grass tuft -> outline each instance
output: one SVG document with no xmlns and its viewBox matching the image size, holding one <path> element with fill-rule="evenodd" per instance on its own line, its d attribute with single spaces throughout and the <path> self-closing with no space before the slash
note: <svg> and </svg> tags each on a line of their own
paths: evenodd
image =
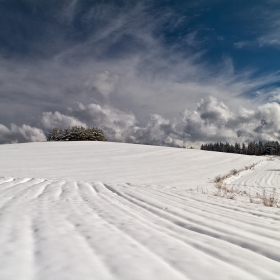
<svg viewBox="0 0 280 280">
<path fill-rule="evenodd" d="M 231 170 L 230 174 L 234 176 L 238 174 L 240 172 L 238 170 L 234 169 L 232 170 Z"/>
<path fill-rule="evenodd" d="M 235 169 L 231 170 L 228 174 L 223 176 L 219 175 L 215 177 L 214 182 L 214 184 L 217 189 L 218 190 L 212 194 L 215 196 L 222 197 L 230 199 L 237 199 L 234 197 L 238 194 L 241 195 L 245 195 L 249 197 L 249 201 L 252 203 L 261 204 L 268 207 L 275 207 L 280 208 L 280 201 L 278 197 L 278 195 L 276 191 L 276 188 L 273 189 L 273 193 L 269 195 L 267 194 L 265 190 L 264 189 L 262 194 L 256 193 L 256 197 L 252 197 L 251 194 L 246 191 L 239 191 L 239 189 L 231 187 L 231 188 L 227 186 L 227 185 L 224 180 L 237 175 L 241 172 L 247 170 L 253 170 L 256 165 L 257 164 L 252 164 L 248 166 L 246 166 L 242 169 L 239 170 Z M 268 161 L 273 161 L 274 159 L 269 157 Z"/>
<path fill-rule="evenodd" d="M 273 207 L 280 208 L 279 200 L 278 195 L 276 191 L 276 188 L 273 188 L 273 193 L 269 195 L 267 194 L 265 190 L 264 189 L 262 194 L 257 193 L 255 199 L 251 197 L 250 198 L 250 202 L 253 203 L 261 203 L 265 206 L 269 207 Z"/>
</svg>

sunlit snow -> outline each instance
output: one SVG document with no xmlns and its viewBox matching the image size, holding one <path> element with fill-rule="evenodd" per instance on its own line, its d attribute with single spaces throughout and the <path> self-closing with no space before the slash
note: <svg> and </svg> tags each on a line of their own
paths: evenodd
<svg viewBox="0 0 280 280">
<path fill-rule="evenodd" d="M 48 142 L 42 143 L 0 145 L 0 280 L 18 279 L 22 280 L 51 279 L 121 279 L 169 280 L 182 279 L 247 279 L 280 279 L 280 208 L 266 207 L 261 204 L 250 203 L 247 197 L 239 195 L 233 200 L 212 195 L 216 191 L 213 180 L 218 175 L 228 174 L 232 169 L 241 169 L 256 162 L 255 169 L 245 171 L 229 179 L 228 184 L 233 187 L 250 192 L 260 191 L 264 188 L 280 190 L 280 162 L 278 158 L 271 160 L 266 157 L 260 157 L 195 150 L 104 142 Z"/>
</svg>

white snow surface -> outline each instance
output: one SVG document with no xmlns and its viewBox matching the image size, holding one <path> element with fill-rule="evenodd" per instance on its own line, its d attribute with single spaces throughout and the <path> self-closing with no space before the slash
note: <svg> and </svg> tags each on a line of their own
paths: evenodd
<svg viewBox="0 0 280 280">
<path fill-rule="evenodd" d="M 247 279 L 280 279 L 280 209 L 251 203 L 246 198 L 234 200 L 213 196 L 215 189 L 213 181 L 216 176 L 228 174 L 232 169 L 240 169 L 257 162 L 254 169 L 245 171 L 228 179 L 229 185 L 251 192 L 275 188 L 279 194 L 280 162 L 278 158 L 269 161 L 267 157 L 259 157 L 195 150 L 104 142 L 46 142 L 42 143 L 0 145 L 0 280 L 75 279 L 121 279 L 169 280 L 184 279 Z"/>
</svg>

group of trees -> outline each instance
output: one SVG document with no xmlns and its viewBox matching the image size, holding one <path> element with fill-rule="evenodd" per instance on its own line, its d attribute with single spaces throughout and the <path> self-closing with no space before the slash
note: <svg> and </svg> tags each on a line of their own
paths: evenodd
<svg viewBox="0 0 280 280">
<path fill-rule="evenodd" d="M 55 128 L 49 133 L 47 137 L 47 141 L 107 141 L 102 130 L 102 129 L 97 128 L 93 127 L 91 128 L 87 128 L 75 126 L 71 127 L 70 127 L 63 129 L 59 129 Z"/>
<path fill-rule="evenodd" d="M 216 151 L 218 152 L 233 153 L 251 155 L 280 155 L 280 144 L 276 141 L 268 141 L 264 143 L 261 141 L 257 142 L 253 141 L 246 145 L 244 142 L 243 144 L 235 143 L 234 145 L 227 143 L 229 142 L 224 143 L 220 142 L 205 144 L 201 144 L 201 150 Z M 73 126 L 62 129 L 55 128 L 49 133 L 47 137 L 47 141 L 108 141 L 105 137 L 102 129 L 96 127 L 86 128 L 77 126 Z"/>
<path fill-rule="evenodd" d="M 279 141 L 269 141 L 264 143 L 261 141 L 257 142 L 251 142 L 247 145 L 243 143 L 241 146 L 238 142 L 234 145 L 232 145 L 226 142 L 226 143 L 217 142 L 217 143 L 204 144 L 201 146 L 201 150 L 205 150 L 221 152 L 232 153 L 251 155 L 280 155 L 280 146 L 278 142 Z"/>
</svg>

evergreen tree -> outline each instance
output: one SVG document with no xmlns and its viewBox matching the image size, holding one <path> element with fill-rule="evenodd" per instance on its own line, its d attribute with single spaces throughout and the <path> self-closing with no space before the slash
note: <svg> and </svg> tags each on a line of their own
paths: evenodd
<svg viewBox="0 0 280 280">
<path fill-rule="evenodd" d="M 239 143 L 236 143 L 235 146 L 235 153 L 240 154 L 241 152 L 241 148 Z"/>
<path fill-rule="evenodd" d="M 258 144 L 260 155 L 264 155 L 264 146 L 262 142 L 263 141 L 259 141 L 259 144 Z"/>
<path fill-rule="evenodd" d="M 242 154 L 246 154 L 245 155 L 247 154 L 247 148 L 245 144 L 243 142 L 242 147 Z"/>
<path fill-rule="evenodd" d="M 103 131 L 101 129 L 92 127 L 93 128 L 87 128 L 75 126 L 71 127 L 70 127 L 63 129 L 59 129 L 55 128 L 49 133 L 47 137 L 47 141 L 104 141 L 108 140 L 104 137 Z"/>
<path fill-rule="evenodd" d="M 278 141 L 270 141 L 263 143 L 262 141 L 256 142 L 255 141 L 249 143 L 247 147 L 245 143 L 242 143 L 242 148 L 239 143 L 235 143 L 235 145 L 232 145 L 227 142 L 225 143 L 220 142 L 212 143 L 201 145 L 201 149 L 203 150 L 207 150 L 220 152 L 233 153 L 252 155 L 280 155 L 280 145 Z M 54 135 L 53 138 L 57 139 L 57 134 L 61 134 L 63 130 L 54 129 L 53 132 Z M 64 133 L 65 135 L 65 130 Z"/>
<path fill-rule="evenodd" d="M 250 142 L 248 145 L 247 154 L 250 155 L 254 155 L 255 153 L 254 145 L 253 142 Z"/>
</svg>

